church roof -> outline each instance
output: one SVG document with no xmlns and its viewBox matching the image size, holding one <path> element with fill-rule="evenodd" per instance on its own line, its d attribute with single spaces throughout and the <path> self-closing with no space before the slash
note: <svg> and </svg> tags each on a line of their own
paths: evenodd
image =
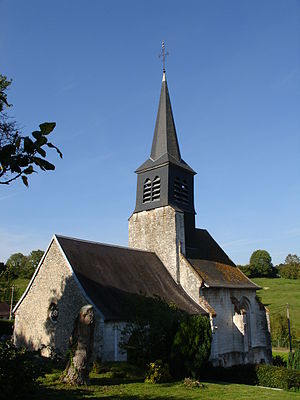
<svg viewBox="0 0 300 400">
<path fill-rule="evenodd" d="M 158 297 L 168 303 L 174 304 L 180 309 L 190 314 L 206 314 L 206 312 L 188 296 L 181 286 L 176 283 L 155 253 L 82 240 L 55 235 L 79 282 L 88 296 L 101 312 L 107 320 L 126 320 L 132 316 L 133 308 L 142 297 Z"/>
<path fill-rule="evenodd" d="M 188 246 L 186 248 L 186 256 L 189 262 L 209 287 L 219 287 L 243 289 L 259 289 L 259 287 L 255 284 L 241 272 L 223 250 L 212 237 L 206 229 L 195 229 L 193 235 L 190 231 Z"/>
<path fill-rule="evenodd" d="M 192 169 L 181 157 L 175 125 L 172 110 L 171 104 L 165 72 L 163 72 L 163 76 L 160 97 L 158 110 L 154 133 L 150 158 L 136 170 L 137 173 L 167 163 L 171 163 L 177 165 L 194 173 L 195 173 Z"/>
</svg>

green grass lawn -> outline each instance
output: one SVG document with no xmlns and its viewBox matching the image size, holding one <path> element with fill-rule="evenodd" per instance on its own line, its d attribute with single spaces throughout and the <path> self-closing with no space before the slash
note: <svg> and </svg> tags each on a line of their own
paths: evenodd
<svg viewBox="0 0 300 400">
<path fill-rule="evenodd" d="M 181 382 L 177 382 L 162 384 L 146 384 L 140 381 L 132 382 L 132 379 L 111 379 L 106 377 L 105 374 L 91 374 L 91 385 L 89 386 L 75 388 L 65 385 L 59 382 L 59 373 L 53 373 L 40 380 L 42 385 L 37 394 L 31 399 L 44 399 L 46 400 L 59 399 L 69 400 L 74 399 L 126 399 L 131 399 L 136 400 L 141 399 L 150 400 L 159 399 L 181 400 L 198 399 L 204 400 L 213 399 L 225 399 L 229 400 L 236 399 L 261 399 L 283 399 L 300 399 L 300 392 L 290 392 L 237 384 L 221 383 L 212 383 L 204 382 L 205 388 L 188 388 Z"/>
<path fill-rule="evenodd" d="M 292 329 L 295 329 L 297 336 L 300 336 L 300 279 L 295 280 L 291 279 L 275 278 L 254 278 L 253 281 L 263 288 L 256 293 L 261 297 L 263 304 L 269 308 L 271 316 L 279 312 L 286 312 L 286 303 L 289 303 L 290 313 L 290 317 Z"/>
</svg>

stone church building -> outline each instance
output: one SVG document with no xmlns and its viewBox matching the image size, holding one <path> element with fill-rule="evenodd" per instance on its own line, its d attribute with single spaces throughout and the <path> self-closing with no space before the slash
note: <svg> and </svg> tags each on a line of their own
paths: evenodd
<svg viewBox="0 0 300 400">
<path fill-rule="evenodd" d="M 163 76 L 158 111 L 150 157 L 136 170 L 137 176 L 136 206 L 129 220 L 129 244 L 128 248 L 54 235 L 35 273 L 22 297 L 14 309 L 15 317 L 14 342 L 18 345 L 25 345 L 34 349 L 41 349 L 46 355 L 53 351 L 66 352 L 76 316 L 83 305 L 93 304 L 95 312 L 95 337 L 94 354 L 104 360 L 126 360 L 126 355 L 119 347 L 121 332 L 132 311 L 132 298 L 138 301 L 139 296 L 158 296 L 190 314 L 203 314 L 210 318 L 213 339 L 210 360 L 215 365 L 229 366 L 237 364 L 271 362 L 271 346 L 267 311 L 256 296 L 257 286 L 240 271 L 207 231 L 195 227 L 194 190 L 194 171 L 181 157 L 172 111 L 165 71 Z"/>
</svg>

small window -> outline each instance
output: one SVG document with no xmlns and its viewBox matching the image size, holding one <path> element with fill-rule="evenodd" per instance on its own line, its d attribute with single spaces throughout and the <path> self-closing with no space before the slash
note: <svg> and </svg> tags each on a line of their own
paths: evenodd
<svg viewBox="0 0 300 400">
<path fill-rule="evenodd" d="M 145 180 L 143 190 L 143 203 L 146 203 L 151 201 L 151 181 L 149 178 Z"/>
<path fill-rule="evenodd" d="M 153 181 L 152 186 L 152 201 L 156 201 L 160 200 L 160 178 L 157 176 L 156 176 Z"/>
<path fill-rule="evenodd" d="M 49 317 L 52 322 L 55 323 L 57 322 L 59 313 L 58 311 L 58 307 L 56 303 L 52 302 L 50 305 L 49 310 Z"/>
</svg>

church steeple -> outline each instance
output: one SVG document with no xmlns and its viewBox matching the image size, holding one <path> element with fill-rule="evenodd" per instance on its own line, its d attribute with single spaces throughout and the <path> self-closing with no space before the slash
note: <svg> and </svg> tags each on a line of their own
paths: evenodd
<svg viewBox="0 0 300 400">
<path fill-rule="evenodd" d="M 138 168 L 135 172 L 138 173 L 151 168 L 168 163 L 180 166 L 185 169 L 186 169 L 195 174 L 195 173 L 181 157 L 179 145 L 172 110 L 165 70 L 163 70 L 163 75 L 160 96 L 159 104 L 156 121 L 152 145 L 150 158 Z"/>
<path fill-rule="evenodd" d="M 181 158 L 179 146 L 176 131 L 167 84 L 165 70 L 163 76 L 160 97 L 158 110 L 154 134 L 150 158 L 153 160 L 157 160 L 165 154 L 168 154 L 172 157 L 178 162 L 180 162 Z"/>
<path fill-rule="evenodd" d="M 169 205 L 186 213 L 194 215 L 194 190 L 193 177 L 195 173 L 191 167 L 181 158 L 180 150 L 174 121 L 165 70 L 164 68 L 159 103 L 150 157 L 135 171 L 138 175 L 136 207 L 134 212 L 144 211 Z"/>
</svg>

